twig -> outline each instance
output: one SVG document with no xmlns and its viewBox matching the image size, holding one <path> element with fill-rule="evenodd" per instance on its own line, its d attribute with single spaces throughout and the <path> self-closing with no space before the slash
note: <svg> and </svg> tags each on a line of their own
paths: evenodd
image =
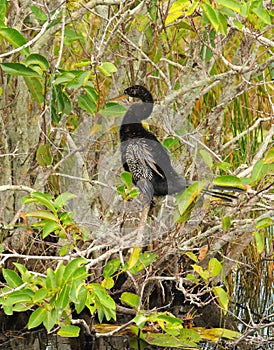
<svg viewBox="0 0 274 350">
<path fill-rule="evenodd" d="M 62 1 L 58 6 L 53 15 L 45 22 L 41 28 L 40 32 L 32 39 L 25 44 L 8 52 L 1 54 L 0 53 L 0 58 L 6 57 L 18 52 L 32 45 L 37 41 L 39 40 L 41 36 L 45 33 L 48 27 L 58 16 L 62 8 L 63 4 L 67 3 L 65 2 L 67 1 Z"/>
</svg>

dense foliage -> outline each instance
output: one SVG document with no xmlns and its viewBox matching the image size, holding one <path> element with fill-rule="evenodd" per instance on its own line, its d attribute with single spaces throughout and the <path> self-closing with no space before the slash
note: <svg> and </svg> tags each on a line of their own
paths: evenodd
<svg viewBox="0 0 274 350">
<path fill-rule="evenodd" d="M 0 180 L 1 282 L 0 303 L 6 315 L 30 311 L 27 327 L 31 329 L 43 324 L 48 332 L 56 331 L 63 336 L 78 336 L 81 325 L 89 335 L 93 332 L 81 316 L 85 309 L 100 322 L 115 321 L 119 315 L 132 315 L 127 324 L 138 337 L 152 345 L 180 347 L 196 346 L 201 339 L 217 340 L 221 337 L 231 340 L 231 346 L 245 340 L 261 343 L 271 341 L 268 330 L 264 339 L 255 336 L 257 331 L 270 328 L 273 317 L 272 275 L 273 271 L 273 200 L 274 128 L 273 79 L 274 75 L 273 6 L 271 1 L 249 0 L 236 0 L 118 1 L 25 1 L 11 2 L 0 0 L 0 65 L 1 69 L 0 108 Z M 143 249 L 134 245 L 138 229 L 141 200 L 137 189 L 133 187 L 130 174 L 122 171 L 119 156 L 118 128 L 127 107 L 125 103 L 112 102 L 111 98 L 135 83 L 147 85 L 156 100 L 153 115 L 145 124 L 171 153 L 176 169 L 190 179 L 205 180 L 173 198 L 159 199 L 146 224 Z M 203 185 L 213 178 L 215 183 L 231 185 L 246 189 L 233 204 L 212 202 L 201 196 Z M 184 324 L 188 316 L 195 325 L 195 313 L 211 303 L 219 311 L 217 323 L 211 331 L 204 327 L 189 329 Z M 225 328 L 220 316 L 238 312 L 233 306 L 234 296 L 242 290 L 248 308 L 238 310 L 242 334 Z M 179 294 L 181 317 L 173 304 Z M 258 295 L 265 300 L 264 305 L 257 305 L 254 296 Z M 124 325 L 104 334 L 111 335 L 123 329 Z M 252 291 L 248 287 L 250 279 L 255 287 Z"/>
</svg>

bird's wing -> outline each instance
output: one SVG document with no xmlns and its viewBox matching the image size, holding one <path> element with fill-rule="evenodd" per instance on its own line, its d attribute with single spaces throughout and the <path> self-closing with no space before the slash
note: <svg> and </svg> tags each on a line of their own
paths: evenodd
<svg viewBox="0 0 274 350">
<path fill-rule="evenodd" d="M 155 161 L 153 157 L 152 150 L 150 143 L 145 139 L 135 139 L 129 142 L 126 148 L 126 159 L 129 169 L 133 176 L 136 182 L 143 178 L 150 181 L 153 176 L 153 171 L 163 178 L 163 174 L 157 169 Z"/>
</svg>

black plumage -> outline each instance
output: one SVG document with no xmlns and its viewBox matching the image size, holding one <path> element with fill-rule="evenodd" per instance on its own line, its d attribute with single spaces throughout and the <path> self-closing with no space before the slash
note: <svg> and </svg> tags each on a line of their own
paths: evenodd
<svg viewBox="0 0 274 350">
<path fill-rule="evenodd" d="M 172 166 L 169 154 L 167 150 L 159 141 L 156 136 L 144 128 L 141 121 L 148 118 L 152 112 L 154 103 L 152 95 L 144 86 L 139 85 L 135 85 L 124 90 L 124 94 L 133 97 L 141 99 L 142 102 L 133 103 L 128 109 L 123 119 L 120 129 L 120 142 L 121 158 L 124 169 L 132 174 L 133 181 L 144 195 L 147 202 L 151 202 L 153 196 L 163 196 L 169 194 L 174 194 L 182 191 L 195 182 L 191 181 L 186 181 L 183 176 L 179 175 Z M 225 187 L 212 185 L 210 190 L 203 191 L 213 196 L 227 201 L 231 201 L 236 197 L 228 193 L 218 192 L 220 190 L 233 190 L 233 187 Z"/>
</svg>

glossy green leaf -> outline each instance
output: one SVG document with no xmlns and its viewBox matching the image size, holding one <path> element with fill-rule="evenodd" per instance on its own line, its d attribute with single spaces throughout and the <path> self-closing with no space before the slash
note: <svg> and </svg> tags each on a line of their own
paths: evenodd
<svg viewBox="0 0 274 350">
<path fill-rule="evenodd" d="M 202 338 L 205 339 L 216 342 L 217 341 L 218 341 L 222 338 L 230 339 L 231 340 L 239 338 L 242 334 L 238 332 L 231 330 L 220 328 L 213 328 L 209 329 L 203 328 L 199 328 L 199 332 Z"/>
<path fill-rule="evenodd" d="M 44 101 L 44 87 L 42 83 L 40 78 L 32 77 L 24 77 L 25 82 L 31 94 L 31 95 L 35 101 L 36 102 L 40 104 L 42 104 Z"/>
<path fill-rule="evenodd" d="M 31 315 L 28 322 L 28 329 L 30 329 L 38 327 L 44 320 L 46 316 L 47 310 L 40 307 L 38 307 Z"/>
<path fill-rule="evenodd" d="M 141 248 L 139 247 L 134 247 L 132 251 L 128 261 L 127 264 L 127 268 L 130 269 L 134 266 L 135 266 L 138 261 L 140 254 Z"/>
<path fill-rule="evenodd" d="M 61 228 L 59 223 L 58 223 L 54 221 L 49 221 L 43 226 L 43 230 L 42 237 L 43 239 L 47 237 L 47 236 L 53 232 L 57 231 L 58 230 Z"/>
<path fill-rule="evenodd" d="M 238 177 L 230 175 L 222 175 L 224 176 L 219 176 L 214 178 L 213 183 L 214 185 L 228 187 L 228 190 L 230 187 L 234 187 L 239 189 L 240 190 L 246 190 L 246 188 Z"/>
<path fill-rule="evenodd" d="M 59 221 L 58 217 L 53 214 L 52 213 L 45 210 L 38 210 L 26 214 L 26 216 L 39 218 L 42 219 L 49 220 L 57 222 L 59 222 Z"/>
<path fill-rule="evenodd" d="M 252 8 L 252 12 L 256 14 L 261 22 L 262 23 L 264 23 L 266 25 L 271 25 L 272 21 L 268 11 L 262 7 L 254 7 L 256 8 Z"/>
<path fill-rule="evenodd" d="M 40 77 L 40 76 L 36 71 L 29 67 L 27 67 L 24 65 L 20 63 L 11 63 L 7 62 L 9 63 L 0 63 L 0 65 L 4 72 L 10 75 L 20 76 L 29 77 Z"/>
<path fill-rule="evenodd" d="M 97 110 L 97 105 L 94 101 L 90 96 L 90 95 L 86 93 L 87 94 L 85 94 L 78 96 L 78 104 L 80 108 L 87 111 L 92 114 L 95 114 Z"/>
<path fill-rule="evenodd" d="M 222 227 L 224 231 L 228 231 L 230 229 L 231 225 L 231 218 L 229 216 L 225 216 L 223 217 L 222 218 Z"/>
<path fill-rule="evenodd" d="M 36 291 L 32 298 L 33 303 L 37 303 L 43 301 L 43 299 L 47 298 L 48 296 L 48 290 L 45 288 L 41 288 L 37 291 Z"/>
<path fill-rule="evenodd" d="M 186 276 L 186 280 L 191 281 L 195 283 L 199 283 L 200 281 L 200 279 L 199 279 L 192 274 L 190 273 L 189 272 Z"/>
<path fill-rule="evenodd" d="M 109 289 L 113 288 L 113 287 L 115 284 L 114 279 L 111 277 L 107 277 L 106 279 L 105 277 L 101 284 L 105 289 Z"/>
<path fill-rule="evenodd" d="M 57 197 L 54 202 L 54 206 L 58 211 L 66 205 L 67 205 L 69 201 L 77 197 L 75 194 L 68 192 L 64 192 Z"/>
<path fill-rule="evenodd" d="M 197 263 L 199 262 L 199 260 L 197 256 L 192 252 L 190 251 L 185 252 L 183 253 L 190 258 L 192 260 Z"/>
<path fill-rule="evenodd" d="M 56 279 L 55 274 L 55 272 L 50 268 L 47 269 L 46 286 L 47 290 L 52 291 L 56 291 L 57 287 Z"/>
<path fill-rule="evenodd" d="M 266 155 L 265 154 L 264 160 L 264 164 L 274 164 L 274 147 L 270 148 Z M 274 72 L 274 68 L 273 66 L 273 70 Z M 273 78 L 274 80 L 274 77 Z"/>
<path fill-rule="evenodd" d="M 50 211 L 55 212 L 55 208 L 51 200 L 54 197 L 46 193 L 38 192 L 32 192 L 31 195 L 23 198 L 22 201 L 25 204 L 29 203 L 34 202 L 38 204 L 46 206 Z"/>
<path fill-rule="evenodd" d="M 32 300 L 31 296 L 27 293 L 26 294 L 25 290 L 19 290 L 21 291 L 16 291 L 8 295 L 8 298 L 6 299 L 6 303 L 11 304 L 27 303 L 32 301 Z"/>
<path fill-rule="evenodd" d="M 65 268 L 63 279 L 63 282 L 64 284 L 68 282 L 73 276 L 77 271 L 79 268 L 88 263 L 88 259 L 82 258 L 76 258 L 69 262 L 69 263 Z"/>
<path fill-rule="evenodd" d="M 256 231 L 255 233 L 254 231 L 254 235 L 256 246 L 257 251 L 260 255 L 265 249 L 265 243 L 264 232 L 262 231 Z"/>
<path fill-rule="evenodd" d="M 120 259 L 118 258 L 114 259 L 112 259 L 108 261 L 106 265 L 104 266 L 103 273 L 104 278 L 107 278 L 113 276 L 114 273 L 118 271 L 121 265 Z"/>
<path fill-rule="evenodd" d="M 223 288 L 219 286 L 215 286 L 214 288 L 213 286 L 213 292 L 216 297 L 219 304 L 224 310 L 226 312 L 228 308 L 229 300 L 228 295 Z"/>
<path fill-rule="evenodd" d="M 196 182 L 187 188 L 187 189 L 176 196 L 176 200 L 177 202 L 180 215 L 183 215 L 187 210 L 196 200 L 198 196 L 203 190 L 205 186 L 205 182 Z"/>
<path fill-rule="evenodd" d="M 157 254 L 153 253 L 146 252 L 141 254 L 140 254 L 139 258 L 137 262 L 133 267 L 129 269 L 132 274 L 135 274 L 142 270 L 146 267 L 150 265 L 151 263 L 157 259 Z M 127 262 L 124 267 L 125 268 L 127 268 Z"/>
<path fill-rule="evenodd" d="M 32 12 L 38 19 L 42 21 L 42 23 L 46 22 L 47 20 L 47 15 L 43 12 L 41 8 L 37 6 L 31 5 L 30 8 Z"/>
<path fill-rule="evenodd" d="M 90 77 L 91 73 L 90 71 L 83 71 L 85 72 L 81 72 L 78 74 L 71 80 L 66 84 L 66 87 L 69 88 L 79 89 L 81 87 L 87 86 L 86 85 Z"/>
<path fill-rule="evenodd" d="M 217 5 L 222 6 L 226 8 L 230 9 L 238 13 L 241 13 L 241 2 L 234 0 L 216 0 Z"/>
<path fill-rule="evenodd" d="M 7 283 L 10 288 L 16 288 L 23 284 L 23 282 L 22 280 L 16 272 L 12 270 L 8 269 L 2 269 L 2 272 L 3 276 Z"/>
<path fill-rule="evenodd" d="M 113 63 L 109 62 L 105 62 L 101 65 L 96 67 L 106 76 L 111 76 L 111 73 L 113 73 L 117 72 L 117 68 L 116 67 Z"/>
<path fill-rule="evenodd" d="M 211 169 L 212 169 L 213 165 L 213 160 L 211 155 L 208 151 L 204 150 L 200 150 L 200 152 L 199 152 L 207 166 Z"/>
<path fill-rule="evenodd" d="M 274 225 L 274 222 L 272 218 L 268 217 L 264 218 L 257 220 L 256 224 L 256 228 L 259 229 L 266 228 L 271 226 Z"/>
<path fill-rule="evenodd" d="M 126 171 L 121 174 L 121 179 L 124 184 L 129 188 L 132 184 L 132 174 L 129 172 Z"/>
<path fill-rule="evenodd" d="M 69 304 L 69 297 L 71 286 L 71 285 L 66 284 L 62 287 L 61 291 L 59 291 L 56 297 L 55 306 L 56 309 L 59 310 L 63 310 L 67 308 Z"/>
<path fill-rule="evenodd" d="M 37 65 L 43 70 L 41 71 L 48 71 L 50 67 L 49 63 L 45 57 L 39 54 L 37 54 L 33 53 L 35 54 L 30 54 L 25 60 L 25 62 L 26 66 Z"/>
<path fill-rule="evenodd" d="M 140 297 L 137 295 L 133 293 L 127 292 L 123 292 L 120 298 L 120 299 L 122 303 L 136 309 L 138 309 L 140 302 Z"/>
<path fill-rule="evenodd" d="M 105 106 L 98 112 L 101 114 L 106 117 L 118 117 L 124 115 L 126 111 L 126 108 L 123 106 L 117 103 L 113 102 L 107 102 Z"/>
<path fill-rule="evenodd" d="M 0 28 L 0 36 L 4 37 L 13 47 L 18 48 L 26 44 L 28 42 L 27 41 L 21 33 L 14 28 L 10 28 L 4 27 L 5 28 Z M 29 48 L 25 48 L 20 51 L 23 55 L 29 54 Z"/>
<path fill-rule="evenodd" d="M 36 153 L 36 159 L 39 165 L 43 167 L 45 167 L 51 165 L 53 160 L 51 153 L 51 148 L 50 144 L 46 143 L 48 144 L 43 144 L 39 145 L 39 146 Z"/>
<path fill-rule="evenodd" d="M 208 269 L 210 277 L 215 277 L 221 272 L 222 268 L 222 264 L 215 258 L 211 258 L 209 261 L 208 265 Z"/>
<path fill-rule="evenodd" d="M 78 337 L 80 332 L 80 328 L 78 326 L 70 325 L 66 325 L 68 326 L 63 326 L 57 333 L 59 336 L 64 337 Z"/>
<path fill-rule="evenodd" d="M 202 277 L 205 282 L 208 282 L 209 277 L 210 279 L 210 274 L 208 270 L 204 270 L 201 266 L 196 264 L 192 264 L 191 266 L 194 270 L 194 271 L 200 275 L 200 277 Z"/>
<path fill-rule="evenodd" d="M 218 17 L 214 9 L 211 5 L 205 3 L 201 5 L 203 6 L 202 7 L 203 11 L 207 18 L 208 19 L 215 30 L 217 32 L 219 28 L 219 24 Z"/>
<path fill-rule="evenodd" d="M 56 309 L 52 309 L 52 310 L 46 312 L 43 322 L 43 324 L 48 332 L 50 332 L 54 326 L 60 322 L 58 315 L 59 315 Z"/>
</svg>

